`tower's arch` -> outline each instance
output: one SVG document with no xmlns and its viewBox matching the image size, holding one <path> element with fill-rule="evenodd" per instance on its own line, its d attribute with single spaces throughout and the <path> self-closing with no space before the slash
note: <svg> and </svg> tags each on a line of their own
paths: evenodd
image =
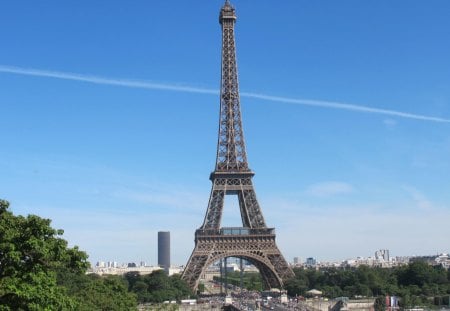
<svg viewBox="0 0 450 311">
<path fill-rule="evenodd" d="M 210 259 L 206 262 L 201 274 L 202 275 L 208 267 L 219 260 L 231 257 L 244 259 L 254 265 L 258 270 L 261 276 L 263 283 L 264 289 L 279 288 L 283 288 L 283 280 L 279 278 L 275 268 L 267 258 L 261 252 L 257 251 L 248 252 L 234 251 L 236 252 L 230 251 L 228 252 L 218 252 L 213 254 Z M 198 280 L 196 285 L 198 286 Z"/>
<path fill-rule="evenodd" d="M 200 278 L 205 272 L 207 268 L 215 262 L 221 259 L 231 257 L 243 258 L 251 262 L 259 271 L 262 277 L 263 282 L 265 289 L 276 288 L 283 288 L 285 280 L 294 275 L 276 245 L 274 229 L 270 228 L 253 229 L 243 228 L 222 228 L 219 230 L 206 230 L 198 229 L 196 232 L 196 243 L 195 248 L 183 273 L 182 278 L 188 282 L 189 286 L 193 289 L 197 289 Z"/>
</svg>

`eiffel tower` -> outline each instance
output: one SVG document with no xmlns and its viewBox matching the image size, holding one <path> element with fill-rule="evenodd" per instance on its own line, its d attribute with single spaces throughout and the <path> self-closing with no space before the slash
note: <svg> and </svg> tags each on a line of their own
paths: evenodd
<svg viewBox="0 0 450 311">
<path fill-rule="evenodd" d="M 210 175 L 212 186 L 209 202 L 203 224 L 195 233 L 195 247 L 183 272 L 182 277 L 193 290 L 197 289 L 200 278 L 208 266 L 223 258 L 234 257 L 245 259 L 255 265 L 259 271 L 266 289 L 275 288 L 282 288 L 285 280 L 295 275 L 282 255 L 275 242 L 275 229 L 267 227 L 262 212 L 258 203 L 252 181 L 254 174 L 248 166 L 240 109 L 234 30 L 236 16 L 234 7 L 227 0 L 220 12 L 219 21 L 222 27 L 222 60 L 219 129 L 216 164 L 215 169 Z M 242 227 L 220 227 L 225 195 L 237 195 L 238 199 L 242 222 Z"/>
</svg>

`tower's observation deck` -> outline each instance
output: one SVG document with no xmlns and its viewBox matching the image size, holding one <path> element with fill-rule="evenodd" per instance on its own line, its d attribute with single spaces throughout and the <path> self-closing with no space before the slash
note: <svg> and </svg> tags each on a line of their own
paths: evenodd
<svg viewBox="0 0 450 311">
<path fill-rule="evenodd" d="M 226 2 L 221 10 L 219 17 L 219 21 L 221 25 L 223 22 L 224 21 L 232 21 L 234 22 L 237 18 L 235 12 L 235 10 L 227 0 Z"/>
</svg>

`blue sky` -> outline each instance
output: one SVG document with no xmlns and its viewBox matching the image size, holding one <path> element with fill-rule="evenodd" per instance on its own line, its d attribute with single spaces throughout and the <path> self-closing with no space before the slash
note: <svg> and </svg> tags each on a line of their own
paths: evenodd
<svg viewBox="0 0 450 311">
<path fill-rule="evenodd" d="M 13 211 L 19 214 L 33 213 L 52 219 L 54 227 L 65 229 L 65 239 L 89 253 L 91 260 L 144 261 L 155 264 L 157 260 L 157 230 L 172 231 L 172 263 L 185 264 L 194 246 L 194 231 L 202 224 L 210 192 L 209 172 L 214 168 L 218 125 L 221 32 L 217 17 L 223 1 L 89 1 L 73 2 L 47 1 L 28 3 L 18 1 L 2 3 L 0 13 L 0 197 L 9 200 Z M 267 224 L 277 229 L 277 243 L 289 262 L 294 256 L 333 260 L 372 255 L 376 249 L 389 248 L 392 255 L 432 254 L 449 251 L 450 219 L 450 47 L 450 1 L 263 1 L 255 2 L 234 0 L 238 16 L 236 34 L 242 110 L 249 163 L 255 173 L 254 184 Z M 240 225 L 236 199 L 227 197 L 223 225 Z"/>
</svg>

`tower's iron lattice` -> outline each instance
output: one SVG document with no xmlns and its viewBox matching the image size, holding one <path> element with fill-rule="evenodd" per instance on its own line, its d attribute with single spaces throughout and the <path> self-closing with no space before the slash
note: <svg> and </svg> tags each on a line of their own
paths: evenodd
<svg viewBox="0 0 450 311">
<path fill-rule="evenodd" d="M 220 12 L 219 21 L 222 27 L 222 59 L 219 128 L 215 171 L 211 173 L 212 188 L 206 213 L 203 224 L 195 233 L 195 247 L 183 273 L 182 278 L 186 280 L 192 289 L 196 289 L 200 278 L 207 267 L 222 258 L 235 257 L 246 259 L 255 265 L 259 270 L 266 288 L 282 288 L 285 280 L 293 276 L 293 272 L 286 262 L 275 242 L 275 230 L 267 227 L 262 212 L 258 203 L 252 181 L 253 174 L 248 165 L 241 117 L 234 31 L 236 17 L 235 10 L 227 0 Z M 242 227 L 234 228 L 220 228 L 225 195 L 237 195 L 238 199 L 242 222 Z"/>
</svg>

